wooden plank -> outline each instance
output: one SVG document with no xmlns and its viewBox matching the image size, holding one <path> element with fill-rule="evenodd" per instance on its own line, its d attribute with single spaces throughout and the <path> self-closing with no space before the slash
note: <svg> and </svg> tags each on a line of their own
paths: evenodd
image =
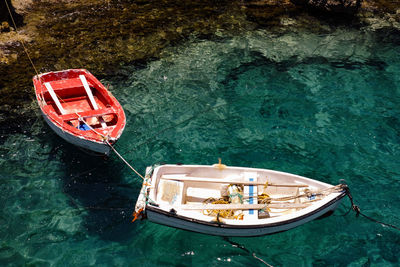
<svg viewBox="0 0 400 267">
<path fill-rule="evenodd" d="M 199 205 L 193 204 L 186 204 L 178 206 L 176 206 L 176 208 L 180 208 L 186 210 L 247 210 L 251 209 L 258 210 L 267 208 L 278 209 L 292 209 L 305 208 L 310 206 L 312 204 L 308 204 L 302 203 L 304 204 L 290 203 L 273 203 L 271 204 L 197 204 Z"/>
<path fill-rule="evenodd" d="M 72 88 L 80 88 L 82 87 L 82 83 L 81 79 L 77 78 L 72 78 L 68 77 L 68 78 L 63 80 L 59 80 L 51 81 L 51 84 L 54 90 L 55 91 Z M 91 82 L 89 81 L 87 81 L 89 85 L 89 86 L 93 86 Z"/>
<path fill-rule="evenodd" d="M 79 75 L 79 77 L 81 80 L 85 90 L 94 109 L 97 110 L 99 109 L 93 95 L 91 90 L 86 79 L 84 75 Z M 105 122 L 101 116 L 99 116 L 99 120 L 102 126 L 102 128 L 106 128 L 107 126 Z"/>
<path fill-rule="evenodd" d="M 63 108 L 58 98 L 49 82 L 44 83 L 44 84 L 51 96 L 56 105 L 59 110 L 61 114 L 62 115 L 66 114 L 66 112 Z"/>
<path fill-rule="evenodd" d="M 90 88 L 84 75 L 79 75 L 80 80 L 81 80 L 85 90 L 94 109 L 97 110 L 98 108 L 97 103 L 95 101 L 94 97 Z"/>
<path fill-rule="evenodd" d="M 258 186 L 250 185 L 246 185 L 245 187 L 244 185 L 243 196 L 243 202 L 246 204 L 258 204 L 258 196 L 257 198 L 258 192 Z M 243 176 L 246 181 L 250 181 L 257 182 L 258 178 L 258 176 L 257 172 L 253 172 L 245 171 L 247 172 L 243 172 Z M 258 211 L 257 213 L 254 209 L 250 209 L 245 211 L 245 217 L 249 218 L 258 219 Z"/>
<path fill-rule="evenodd" d="M 170 180 L 185 181 L 199 182 L 210 183 L 218 183 L 233 184 L 254 185 L 265 185 L 265 183 L 259 182 L 246 181 L 230 180 L 222 178 L 213 178 L 201 177 L 179 176 L 167 175 L 163 175 L 159 178 L 164 179 Z M 283 187 L 308 187 L 308 185 L 304 184 L 269 184 L 268 182 L 268 186 Z"/>
<path fill-rule="evenodd" d="M 81 112 L 66 114 L 59 117 L 64 121 L 68 121 L 72 120 L 79 119 L 79 117 L 86 118 L 101 116 L 102 116 L 115 113 L 115 111 L 111 108 L 107 108 L 103 109 L 93 110 Z"/>
</svg>

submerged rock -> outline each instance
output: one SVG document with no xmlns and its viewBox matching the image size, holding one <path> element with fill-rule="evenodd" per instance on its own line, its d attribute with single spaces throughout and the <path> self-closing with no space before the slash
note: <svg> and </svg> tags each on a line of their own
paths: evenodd
<svg viewBox="0 0 400 267">
<path fill-rule="evenodd" d="M 13 22 L 10 16 L 9 11 L 10 10 L 12 16 L 17 26 L 19 26 L 23 25 L 23 16 L 19 14 L 16 12 L 14 7 L 11 2 L 11 0 L 3 0 L 1 1 L 0 2 L 0 23 L 5 22 L 6 22 L 10 25 L 13 25 Z"/>
<path fill-rule="evenodd" d="M 358 11 L 360 9 L 362 0 L 291 0 L 294 4 L 306 6 L 306 7 L 320 11 L 325 12 L 335 13 L 338 14 L 355 15 Z"/>
<path fill-rule="evenodd" d="M 226 0 L 216 2 L 211 0 L 189 0 L 179 1 L 167 0 L 133 1 L 129 0 L 109 1 L 98 0 L 88 1 L 83 0 L 67 1 L 43 0 L 34 2 L 29 6 L 20 6 L 17 11 L 25 14 L 25 27 L 18 27 L 18 34 L 14 31 L 0 34 L 0 74 L 0 106 L 12 103 L 29 103 L 32 99 L 32 78 L 36 71 L 43 72 L 73 68 L 86 68 L 99 78 L 112 74 L 123 64 L 144 62 L 150 59 L 159 57 L 165 47 L 172 46 L 193 36 L 200 37 L 207 37 L 214 36 L 218 32 L 223 32 L 226 36 L 229 32 L 236 33 L 254 28 L 253 23 L 246 20 L 246 16 L 237 3 Z M 22 38 L 36 69 L 34 69 L 25 53 L 21 42 Z M 14 58 L 13 54 L 18 55 L 18 59 Z M 19 116 L 17 111 L 14 116 Z"/>
<path fill-rule="evenodd" d="M 4 21 L 3 21 L 0 26 L 0 32 L 9 32 L 10 30 L 10 26 L 8 22 Z"/>
<path fill-rule="evenodd" d="M 18 32 L 14 31 L 11 22 L 6 18 L 8 11 L 4 0 L 0 0 L 0 12 L 6 22 L 0 19 L 3 31 L 0 36 L 0 107 L 10 104 L 32 102 L 32 76 L 36 73 L 25 53 L 22 44 L 26 47 L 38 72 L 44 72 L 72 68 L 87 68 L 99 78 L 115 73 L 123 64 L 140 63 L 162 56 L 163 49 L 193 38 L 219 38 L 230 35 L 239 35 L 258 28 L 263 28 L 278 34 L 297 31 L 328 32 L 332 29 L 330 22 L 337 18 L 333 15 L 322 17 L 306 12 L 309 7 L 315 10 L 322 10 L 331 14 L 354 14 L 358 11 L 357 17 L 374 30 L 389 27 L 400 27 L 400 8 L 397 1 L 389 0 L 225 0 L 218 1 L 208 0 L 142 0 L 138 1 L 126 0 L 111 1 L 97 0 L 88 1 L 84 0 L 6 0 L 14 5 L 13 11 L 16 19 Z M 22 28 L 18 25 L 22 22 L 26 23 Z M 24 14 L 24 20 L 18 14 Z M 323 20 L 330 17 L 329 21 Z"/>
</svg>

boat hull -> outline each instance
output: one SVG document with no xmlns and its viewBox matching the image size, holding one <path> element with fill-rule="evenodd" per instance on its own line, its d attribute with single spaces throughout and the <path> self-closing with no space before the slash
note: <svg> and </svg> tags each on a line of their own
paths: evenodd
<svg viewBox="0 0 400 267">
<path fill-rule="evenodd" d="M 271 170 L 241 167 L 234 167 L 217 164 L 212 166 L 198 165 L 165 165 L 147 168 L 144 182 L 135 207 L 136 214 L 143 212 L 146 218 L 152 222 L 189 231 L 218 236 L 239 237 L 261 236 L 285 231 L 296 227 L 313 220 L 332 214 L 346 195 L 346 191 L 342 185 L 333 186 L 323 182 L 293 174 Z M 233 202 L 236 192 L 227 190 L 233 184 L 243 184 L 240 204 Z M 230 203 L 205 204 L 210 199 L 220 199 L 229 192 L 229 200 L 222 200 Z M 259 198 L 265 195 L 271 200 L 267 203 L 253 203 L 255 194 Z M 219 216 L 221 210 L 240 210 L 231 216 L 224 213 Z M 209 209 L 219 210 L 217 215 L 212 213 Z M 255 214 L 253 210 L 262 210 Z M 242 217 L 232 217 L 237 215 Z M 246 181 L 248 177 L 250 182 Z"/>
<path fill-rule="evenodd" d="M 45 121 L 56 134 L 69 143 L 84 149 L 87 150 L 95 152 L 100 154 L 107 155 L 110 153 L 111 149 L 106 143 L 102 143 L 84 139 L 84 138 L 77 136 L 74 135 L 64 130 L 56 125 L 49 119 L 47 115 L 42 112 L 42 115 Z"/>
<path fill-rule="evenodd" d="M 259 236 L 273 234 L 289 230 L 320 217 L 328 213 L 332 213 L 340 203 L 345 195 L 345 193 L 342 194 L 328 204 L 313 212 L 297 218 L 288 221 L 284 221 L 277 223 L 261 225 L 254 225 L 236 226 L 219 223 L 209 223 L 177 215 L 170 212 L 166 212 L 150 205 L 146 206 L 146 216 L 148 220 L 156 223 L 189 231 L 218 236 L 237 237 L 244 237 Z"/>
</svg>

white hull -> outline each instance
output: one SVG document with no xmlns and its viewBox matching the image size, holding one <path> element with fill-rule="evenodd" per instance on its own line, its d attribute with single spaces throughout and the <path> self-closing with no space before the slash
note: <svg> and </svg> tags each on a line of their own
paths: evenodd
<svg viewBox="0 0 400 267">
<path fill-rule="evenodd" d="M 212 224 L 206 224 L 190 220 L 190 218 L 186 219 L 181 219 L 171 214 L 164 214 L 157 211 L 156 212 L 151 208 L 147 208 L 146 212 L 147 218 L 150 221 L 160 224 L 185 230 L 212 235 L 234 237 L 245 237 L 267 235 L 282 232 L 291 229 L 318 218 L 331 211 L 335 210 L 340 202 L 339 201 L 311 215 L 306 216 L 297 220 L 289 221 L 284 221 L 278 224 L 254 225 L 247 225 L 243 227 L 231 227 L 223 224 L 219 224 L 216 222 Z"/>
<path fill-rule="evenodd" d="M 47 115 L 42 112 L 42 114 L 46 122 L 54 132 L 66 141 L 81 148 L 89 150 L 98 153 L 108 155 L 110 152 L 110 147 L 106 144 L 88 140 L 76 136 L 69 133 L 65 131 L 60 127 L 55 124 L 51 121 L 49 119 Z"/>
<path fill-rule="evenodd" d="M 346 195 L 346 191 L 340 186 L 334 186 L 315 180 L 287 173 L 270 170 L 238 167 L 229 167 L 218 165 L 209 166 L 195 165 L 165 165 L 154 168 L 154 172 L 150 167 L 146 171 L 146 177 L 136 205 L 136 212 L 143 212 L 149 220 L 156 223 L 190 231 L 213 235 L 226 236 L 258 236 L 276 233 L 288 230 L 325 215 L 332 213 Z M 238 193 L 229 193 L 229 204 L 219 203 L 207 204 L 208 198 L 219 199 L 225 195 L 227 186 L 243 184 L 243 189 L 240 203 L 232 201 Z M 262 195 L 268 195 L 268 202 L 262 202 Z M 226 215 L 223 210 L 234 211 L 233 215 Z M 218 210 L 213 213 L 209 211 Z"/>
</svg>

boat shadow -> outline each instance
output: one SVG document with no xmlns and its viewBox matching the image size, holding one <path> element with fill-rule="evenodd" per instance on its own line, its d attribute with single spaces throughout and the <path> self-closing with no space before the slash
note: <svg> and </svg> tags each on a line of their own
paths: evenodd
<svg viewBox="0 0 400 267">
<path fill-rule="evenodd" d="M 60 161 L 64 167 L 65 173 L 63 180 L 63 192 L 69 199 L 69 204 L 81 212 L 83 222 L 82 226 L 89 235 L 96 235 L 105 240 L 120 242 L 128 241 L 137 227 L 131 223 L 135 200 L 141 188 L 134 183 L 128 184 L 123 178 L 124 165 L 116 158 L 88 154 L 77 148 L 61 140 L 54 140 L 54 147 L 58 149 L 57 153 Z"/>
</svg>

